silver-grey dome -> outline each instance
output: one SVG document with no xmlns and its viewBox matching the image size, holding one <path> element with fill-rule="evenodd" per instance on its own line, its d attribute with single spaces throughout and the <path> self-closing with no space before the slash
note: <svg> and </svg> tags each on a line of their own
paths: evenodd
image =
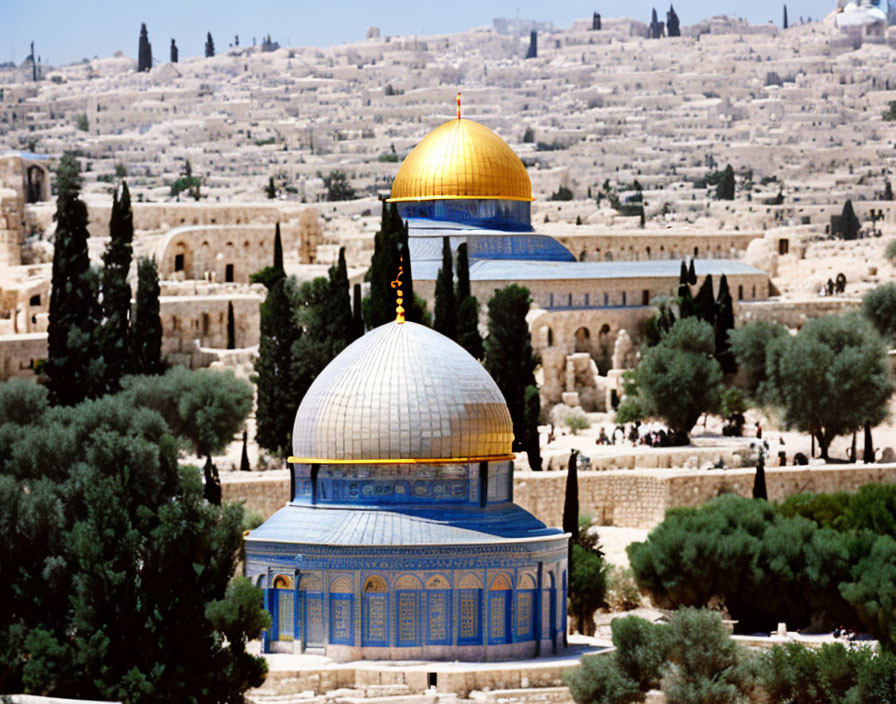
<svg viewBox="0 0 896 704">
<path fill-rule="evenodd" d="M 502 394 L 485 369 L 459 345 L 432 329 L 410 322 L 399 324 L 391 322 L 370 331 L 339 354 L 314 381 L 298 408 L 293 433 L 293 453 L 296 457 L 324 460 L 431 459 L 498 456 L 510 454 L 513 435 L 511 418 Z"/>
</svg>

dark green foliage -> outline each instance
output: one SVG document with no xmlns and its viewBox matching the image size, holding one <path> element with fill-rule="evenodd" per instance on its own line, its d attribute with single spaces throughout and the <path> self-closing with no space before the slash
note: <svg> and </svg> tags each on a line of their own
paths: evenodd
<svg viewBox="0 0 896 704">
<path fill-rule="evenodd" d="M 586 655 L 581 660 L 581 666 L 566 671 L 563 678 L 577 704 L 632 704 L 643 700 L 643 695 L 636 682 L 625 675 L 618 666 L 616 653 L 605 655 Z"/>
<path fill-rule="evenodd" d="M 834 494 L 819 493 L 821 494 L 803 493 L 791 496 L 784 500 L 776 509 L 778 514 L 785 517 L 801 516 L 813 521 L 820 527 L 829 527 L 844 531 L 847 527 L 845 515 L 853 496 L 845 492 L 839 492 Z"/>
<path fill-rule="evenodd" d="M 691 258 L 689 263 L 688 272 L 688 278 L 687 283 L 690 285 L 697 285 L 697 277 L 695 269 L 695 263 L 693 258 Z"/>
<path fill-rule="evenodd" d="M 571 201 L 574 197 L 572 190 L 565 185 L 561 184 L 556 192 L 550 195 L 549 200 L 554 201 Z"/>
<path fill-rule="evenodd" d="M 839 233 L 834 233 L 839 235 L 846 240 L 853 240 L 857 238 L 861 227 L 861 223 L 856 215 L 852 204 L 851 199 L 847 199 L 841 214 L 839 222 Z"/>
<path fill-rule="evenodd" d="M 578 632 L 589 636 L 594 634 L 594 612 L 606 604 L 605 600 L 608 566 L 599 552 L 591 549 L 580 541 L 574 543 L 571 540 L 568 588 L 569 612 L 576 620 Z"/>
<path fill-rule="evenodd" d="M 579 507 L 577 474 L 578 456 L 578 450 L 572 450 L 570 454 L 565 485 L 565 494 L 562 518 L 562 527 L 563 531 L 570 534 L 570 546 L 579 539 Z"/>
<path fill-rule="evenodd" d="M 782 410 L 782 419 L 786 425 L 814 435 L 818 441 L 822 457 L 827 459 L 829 445 L 836 436 L 857 431 L 869 423 L 874 426 L 883 420 L 893 388 L 885 346 L 871 324 L 857 315 L 836 317 L 832 316 L 809 320 L 796 337 L 780 337 L 767 348 L 768 399 Z"/>
<path fill-rule="evenodd" d="M 326 199 L 329 201 L 339 201 L 352 200 L 356 198 L 356 194 L 345 173 L 340 170 L 333 170 L 327 175 L 318 174 L 323 181 L 327 192 Z"/>
<path fill-rule="evenodd" d="M 879 704 L 896 704 L 896 655 L 892 651 L 882 650 L 871 658 L 860 660 L 855 688 L 850 691 L 847 704 L 864 704 L 872 702 Z"/>
<path fill-rule="evenodd" d="M 718 363 L 712 356 L 714 350 L 712 329 L 707 323 L 693 318 L 676 321 L 659 343 L 645 351 L 632 376 L 632 383 L 627 385 L 626 395 L 631 396 L 643 417 L 662 418 L 681 443 L 686 443 L 688 434 L 702 413 L 716 411 L 720 408 L 722 388 L 722 373 Z"/>
<path fill-rule="evenodd" d="M 3 690 L 72 698 L 134 702 L 187 701 L 241 702 L 244 689 L 262 684 L 266 668 L 263 660 L 245 654 L 245 639 L 257 637 L 269 621 L 260 606 L 261 592 L 244 580 L 228 588 L 241 547 L 242 509 L 235 505 L 215 508 L 204 501 L 198 471 L 177 466 L 175 445 L 161 416 L 118 394 L 70 408 L 52 408 L 16 427 L 0 424 L 0 569 L 5 577 L 0 582 L 0 668 Z M 46 462 L 51 453 L 65 458 L 65 462 Z"/>
<path fill-rule="evenodd" d="M 858 560 L 853 569 L 851 582 L 840 584 L 840 590 L 844 598 L 854 606 L 861 622 L 879 641 L 883 647 L 896 652 L 896 541 L 888 535 L 883 535 L 876 538 L 869 554 Z"/>
<path fill-rule="evenodd" d="M 652 303 L 656 310 L 654 314 L 647 322 L 645 328 L 645 340 L 648 347 L 656 346 L 676 321 L 676 317 L 669 298 L 662 296 L 653 300 Z"/>
<path fill-rule="evenodd" d="M 138 72 L 146 72 L 152 69 L 152 54 L 151 45 L 148 39 L 148 33 L 145 23 L 141 23 L 138 45 Z"/>
<path fill-rule="evenodd" d="M 787 335 L 787 329 L 782 324 L 756 320 L 748 323 L 740 328 L 728 332 L 730 352 L 734 355 L 739 372 L 738 381 L 753 400 L 760 401 L 762 396 L 761 387 L 766 378 L 766 364 L 768 347 L 775 340 Z"/>
<path fill-rule="evenodd" d="M 215 57 L 215 48 L 213 39 L 211 34 L 208 31 L 205 46 L 205 58 Z"/>
<path fill-rule="evenodd" d="M 733 300 L 730 294 L 726 275 L 722 274 L 720 280 L 719 291 L 717 296 L 714 328 L 715 336 L 715 355 L 723 371 L 727 374 L 734 374 L 737 370 L 736 361 L 730 348 L 729 333 L 735 328 Z"/>
<path fill-rule="evenodd" d="M 405 318 L 409 321 L 428 326 L 432 324 L 431 317 L 426 308 L 426 302 L 414 293 L 413 281 L 412 264 L 409 247 L 409 230 L 408 223 L 402 221 L 398 213 L 397 207 L 393 202 L 392 207 L 392 222 L 397 224 L 397 232 L 399 247 L 403 269 L 402 286 L 404 297 Z"/>
<path fill-rule="evenodd" d="M 227 349 L 235 349 L 236 346 L 235 341 L 235 322 L 233 306 L 232 302 L 228 302 L 227 317 Z"/>
<path fill-rule="evenodd" d="M 135 374 L 148 375 L 161 374 L 164 369 L 161 357 L 162 329 L 160 314 L 159 296 L 160 290 L 157 270 L 154 260 L 142 257 L 137 264 L 138 282 L 135 311 L 131 326 L 130 336 L 133 348 L 131 372 Z"/>
<path fill-rule="evenodd" d="M 629 678 L 637 683 L 640 690 L 644 692 L 659 688 L 662 675 L 662 669 L 669 654 L 669 635 L 667 626 L 652 623 L 636 616 L 627 616 L 614 619 L 611 623 L 612 639 L 615 647 L 619 669 Z"/>
<path fill-rule="evenodd" d="M 219 474 L 216 466 L 212 461 L 210 456 L 207 456 L 203 471 L 203 496 L 211 505 L 220 506 L 222 498 L 222 489 Z"/>
<path fill-rule="evenodd" d="M 67 151 L 60 160 L 56 176 L 57 206 L 54 218 L 57 224 L 54 246 L 48 332 L 48 358 L 42 368 L 52 404 L 73 405 L 102 391 L 102 381 L 105 377 L 105 363 L 102 356 L 99 336 L 101 312 L 97 297 L 97 276 L 91 271 L 87 246 L 87 207 L 80 198 L 80 178 L 78 161 Z"/>
<path fill-rule="evenodd" d="M 694 300 L 694 304 L 697 317 L 713 326 L 715 319 L 715 299 L 713 289 L 713 283 L 712 274 L 707 274 Z"/>
<path fill-rule="evenodd" d="M 688 284 L 688 279 L 689 279 L 687 263 L 684 259 L 683 261 L 682 259 L 680 269 L 679 286 Z"/>
<path fill-rule="evenodd" d="M 396 278 L 403 264 L 400 260 L 400 236 L 399 231 L 402 227 L 395 203 L 390 209 L 384 200 L 382 207 L 381 226 L 375 236 L 373 257 L 366 278 L 370 283 L 370 292 L 364 303 L 364 318 L 367 329 L 371 330 L 396 318 L 396 294 L 390 283 Z M 407 277 L 402 276 L 402 291 L 406 293 L 404 286 Z"/>
<path fill-rule="evenodd" d="M 730 637 L 718 613 L 706 610 L 683 609 L 673 614 L 668 628 L 669 638 L 669 666 L 663 678 L 663 686 L 667 704 L 745 704 L 750 701 L 748 696 L 752 685 L 752 677 L 748 653 Z"/>
<path fill-rule="evenodd" d="M 35 423 L 46 411 L 48 404 L 48 394 L 46 388 L 29 381 L 18 379 L 12 379 L 0 384 L 0 425 L 29 425 Z"/>
<path fill-rule="evenodd" d="M 670 3 L 670 8 L 667 14 L 667 19 L 666 28 L 668 37 L 680 37 L 680 22 L 677 14 L 674 9 L 674 8 Z"/>
<path fill-rule="evenodd" d="M 352 324 L 350 337 L 350 341 L 354 341 L 364 335 L 363 309 L 360 282 L 353 285 L 352 318 Z"/>
<path fill-rule="evenodd" d="M 513 451 L 520 451 L 526 447 L 527 431 L 525 405 L 525 388 L 535 385 L 534 371 L 538 362 L 532 348 L 530 333 L 526 319 L 531 301 L 529 290 L 514 284 L 495 292 L 488 304 L 488 336 L 484 344 L 485 357 L 484 366 L 495 381 L 506 400 L 513 424 L 514 434 Z"/>
<path fill-rule="evenodd" d="M 243 440 L 241 454 L 240 467 L 240 471 L 251 471 L 251 468 L 248 456 L 247 447 L 247 431 L 243 431 Z"/>
<path fill-rule="evenodd" d="M 540 437 L 538 428 L 541 411 L 540 393 L 536 385 L 531 385 L 526 387 L 524 394 L 526 434 L 526 448 L 527 458 L 530 468 L 534 471 L 540 471 L 542 467 L 542 461 L 540 453 Z"/>
<path fill-rule="evenodd" d="M 103 388 L 107 391 L 117 391 L 123 374 L 129 370 L 132 346 L 129 331 L 129 324 L 131 305 L 131 290 L 127 280 L 132 259 L 133 217 L 127 182 L 121 185 L 120 198 L 117 191 L 113 192 L 113 201 L 110 222 L 110 239 L 103 256 L 103 268 L 101 278 L 102 306 L 104 319 L 102 329 L 102 352 L 106 370 Z"/>
<path fill-rule="evenodd" d="M 453 276 L 453 263 L 449 237 L 442 237 L 442 265 L 439 270 L 436 281 L 435 288 L 433 320 L 433 328 L 437 331 L 449 338 L 456 341 L 457 337 L 457 312 L 455 300 L 455 292 Z"/>
<path fill-rule="evenodd" d="M 862 313 L 874 326 L 882 337 L 890 344 L 896 343 L 896 284 L 889 282 L 876 287 L 866 294 L 862 301 Z"/>
<path fill-rule="evenodd" d="M 783 29 L 788 29 L 789 24 L 788 21 L 788 16 L 786 3 L 783 8 L 783 26 L 782 24 Z"/>
<path fill-rule="evenodd" d="M 328 275 L 329 297 L 323 301 L 323 309 L 320 317 L 325 326 L 323 336 L 329 341 L 332 358 L 353 341 L 353 315 L 351 303 L 351 298 L 344 247 L 339 249 L 337 264 L 329 269 Z"/>
<path fill-rule="evenodd" d="M 233 439 L 251 410 L 253 393 L 249 383 L 234 376 L 232 372 L 223 372 L 206 369 L 192 371 L 180 366 L 173 368 L 160 377 L 126 377 L 122 382 L 122 397 L 136 407 L 150 409 L 160 414 L 172 434 L 190 447 L 198 457 L 208 456 L 224 449 Z"/>
<path fill-rule="evenodd" d="M 273 177 L 271 176 L 267 185 L 264 189 L 268 199 L 275 199 L 277 194 L 277 190 L 274 181 Z"/>
<path fill-rule="evenodd" d="M 721 178 L 716 190 L 716 199 L 721 200 L 734 200 L 735 196 L 735 178 L 733 169 L 729 163 L 722 173 Z"/>
<path fill-rule="evenodd" d="M 757 464 L 754 479 L 752 496 L 756 499 L 768 500 L 767 490 L 765 476 L 765 468 L 764 457 L 761 453 Z"/>
<path fill-rule="evenodd" d="M 302 332 L 293 315 L 293 306 L 290 294 L 292 283 L 282 277 L 271 286 L 260 312 L 260 331 L 259 354 L 255 362 L 255 374 L 253 380 L 257 387 L 256 438 L 259 445 L 280 457 L 289 456 L 291 447 L 291 436 L 297 402 L 292 375 L 293 349 Z"/>
<path fill-rule="evenodd" d="M 186 159 L 182 175 L 177 180 L 173 182 L 170 188 L 170 196 L 179 198 L 180 193 L 185 192 L 196 201 L 200 200 L 201 195 L 200 191 L 201 183 L 200 179 L 192 175 L 192 167 L 190 161 Z"/>
<path fill-rule="evenodd" d="M 281 235 L 280 224 L 278 220 L 275 227 L 274 253 L 273 266 L 278 271 L 285 272 L 284 268 L 283 251 Z"/>
<path fill-rule="evenodd" d="M 459 245 L 457 251 L 457 280 L 455 292 L 457 331 L 457 342 L 476 359 L 481 360 L 484 354 L 482 338 L 479 332 L 479 314 L 480 308 L 478 300 L 471 294 L 469 272 L 468 245 L 464 242 Z"/>
<path fill-rule="evenodd" d="M 819 649 L 808 648 L 800 644 L 791 642 L 775 646 L 761 655 L 757 670 L 760 683 L 773 702 L 784 704 L 849 704 L 863 702 L 879 702 L 896 701 L 891 691 L 890 698 L 870 699 L 856 698 L 863 689 L 858 686 L 859 682 L 877 669 L 872 661 L 884 658 L 881 662 L 892 664 L 892 656 L 888 654 L 875 656 L 869 648 L 848 649 L 839 643 L 822 645 Z M 890 682 L 896 676 L 895 672 L 889 675 Z"/>
<path fill-rule="evenodd" d="M 250 275 L 250 283 L 254 284 L 259 283 L 263 284 L 267 289 L 271 289 L 275 283 L 284 277 L 284 273 L 282 269 L 277 268 L 274 266 L 268 266 Z"/>
<path fill-rule="evenodd" d="M 868 530 L 880 535 L 886 535 L 896 539 L 896 484 L 869 484 L 861 487 L 849 497 L 849 502 L 844 512 L 842 529 L 863 530 Z"/>
<path fill-rule="evenodd" d="M 639 586 L 650 593 L 656 604 L 666 607 L 722 604 L 745 632 L 771 628 L 780 620 L 797 627 L 808 625 L 813 618 L 821 618 L 834 625 L 856 620 L 853 610 L 840 594 L 839 585 L 850 580 L 855 557 L 867 549 L 867 539 L 823 528 L 802 517 L 787 518 L 775 514 L 774 508 L 764 501 L 725 495 L 698 508 L 674 509 L 667 512 L 666 519 L 649 534 L 647 541 L 629 546 L 628 553 Z"/>
</svg>

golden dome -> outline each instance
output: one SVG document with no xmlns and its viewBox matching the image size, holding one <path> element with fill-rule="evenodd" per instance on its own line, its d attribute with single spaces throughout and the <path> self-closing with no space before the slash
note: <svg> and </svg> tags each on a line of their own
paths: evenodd
<svg viewBox="0 0 896 704">
<path fill-rule="evenodd" d="M 495 199 L 521 201 L 532 201 L 531 184 L 525 167 L 517 155 L 499 136 L 483 125 L 468 119 L 452 119 L 429 133 L 404 160 L 393 183 L 390 201 L 402 201 L 452 199 Z"/>
</svg>

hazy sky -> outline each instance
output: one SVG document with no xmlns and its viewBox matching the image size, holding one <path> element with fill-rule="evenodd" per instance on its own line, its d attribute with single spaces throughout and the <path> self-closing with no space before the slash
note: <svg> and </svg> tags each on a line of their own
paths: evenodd
<svg viewBox="0 0 896 704">
<path fill-rule="evenodd" d="M 321 0 L 314 2 L 275 0 L 244 0 L 240 2 L 207 0 L 0 0 L 0 61 L 22 61 L 29 53 L 29 42 L 34 39 L 37 53 L 45 63 L 60 64 L 95 56 L 109 56 L 119 49 L 136 58 L 140 22 L 146 22 L 155 59 L 167 62 L 170 39 L 175 38 L 182 58 L 202 55 L 206 32 L 211 31 L 218 50 L 226 49 L 237 33 L 243 46 L 268 33 L 282 45 L 308 45 L 323 46 L 361 40 L 368 26 L 379 26 L 383 34 L 405 35 L 460 31 L 473 26 L 491 25 L 492 18 L 505 16 L 552 21 L 556 27 L 567 27 L 575 18 L 590 17 L 594 10 L 606 17 L 626 16 L 648 21 L 654 5 L 663 20 L 668 0 L 631 0 L 610 2 L 571 0 L 443 0 L 439 3 L 426 0 Z M 754 23 L 781 22 L 783 3 L 779 0 L 734 1 L 683 0 L 675 5 L 683 26 L 717 14 L 742 16 Z M 829 12 L 836 2 L 819 3 L 806 0 L 792 0 L 786 4 L 792 24 L 802 15 L 817 19 Z"/>
</svg>

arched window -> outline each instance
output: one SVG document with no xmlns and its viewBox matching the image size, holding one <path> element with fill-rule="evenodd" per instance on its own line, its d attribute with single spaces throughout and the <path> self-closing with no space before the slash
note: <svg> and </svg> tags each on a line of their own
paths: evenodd
<svg viewBox="0 0 896 704">
<path fill-rule="evenodd" d="M 510 623 L 512 590 L 510 581 L 506 575 L 500 574 L 493 579 L 489 592 L 488 609 L 488 644 L 499 644 L 511 642 L 511 621 Z"/>
<path fill-rule="evenodd" d="M 574 351 L 578 353 L 585 352 L 590 352 L 590 333 L 587 327 L 581 327 L 575 331 L 575 347 Z"/>
<path fill-rule="evenodd" d="M 389 623 L 388 615 L 389 611 L 389 596 L 387 590 L 386 580 L 380 576 L 369 576 L 364 583 L 362 601 L 362 646 L 373 647 L 388 647 Z"/>
<path fill-rule="evenodd" d="M 395 590 L 396 626 L 396 643 L 398 647 L 415 647 L 420 645 L 420 633 L 421 629 L 420 616 L 421 585 L 418 579 L 410 575 L 404 575 L 396 581 Z"/>
<path fill-rule="evenodd" d="M 352 580 L 346 576 L 338 576 L 331 581 L 329 599 L 329 640 L 330 644 L 347 645 L 354 645 L 353 614 L 353 589 Z"/>
<path fill-rule="evenodd" d="M 432 645 L 451 645 L 451 617 L 452 605 L 450 585 L 449 581 L 442 575 L 435 575 L 427 581 L 425 594 L 426 602 L 426 643 Z"/>
<path fill-rule="evenodd" d="M 518 587 L 515 595 L 516 601 L 516 621 L 515 628 L 516 636 L 515 640 L 519 641 L 532 640 L 535 635 L 535 605 L 537 596 L 535 579 L 530 575 L 522 575 L 519 580 Z"/>
<path fill-rule="evenodd" d="M 482 585 L 478 578 L 473 575 L 467 575 L 461 580 L 458 592 L 459 606 L 458 645 L 482 644 L 482 635 L 480 617 L 482 605 Z"/>
</svg>

